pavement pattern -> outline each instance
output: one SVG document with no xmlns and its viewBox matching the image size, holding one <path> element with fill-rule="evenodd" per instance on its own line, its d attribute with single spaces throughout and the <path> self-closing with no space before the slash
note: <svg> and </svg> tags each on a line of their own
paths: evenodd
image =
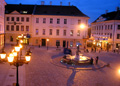
<svg viewBox="0 0 120 86">
<path fill-rule="evenodd" d="M 95 65 L 92 66 L 96 66 L 100 69 L 83 70 L 79 69 L 72 69 L 66 66 L 65 68 L 58 66 L 60 62 L 56 65 L 57 64 L 52 64 L 51 61 L 52 60 L 58 59 L 59 57 L 63 56 L 63 54 L 62 50 L 60 51 L 59 51 L 54 48 L 48 48 L 48 51 L 46 47 L 42 47 L 38 48 L 37 46 L 31 48 L 32 52 L 32 58 L 29 64 L 26 64 L 20 67 L 19 68 L 19 82 L 20 86 L 120 86 L 120 73 L 118 73 L 118 69 L 120 68 L 120 54 L 118 54 L 116 53 L 103 51 L 99 53 L 100 52 L 84 53 L 82 52 L 84 55 L 95 58 L 97 56 L 99 56 L 99 60 L 98 65 L 93 64 Z M 15 66 L 11 66 L 7 63 L 0 63 L 0 86 L 13 86 L 13 85 L 16 81 L 16 71 Z M 101 68 L 101 64 L 104 65 L 108 64 L 108 63 L 110 64 L 109 67 L 105 67 Z M 12 48 L 8 46 L 6 48 L 7 51 Z M 73 53 L 74 54 L 76 50 L 74 49 L 72 49 Z M 92 67 L 90 66 L 91 67 L 86 67 L 88 68 Z M 29 45 L 28 47 L 30 47 Z"/>
</svg>

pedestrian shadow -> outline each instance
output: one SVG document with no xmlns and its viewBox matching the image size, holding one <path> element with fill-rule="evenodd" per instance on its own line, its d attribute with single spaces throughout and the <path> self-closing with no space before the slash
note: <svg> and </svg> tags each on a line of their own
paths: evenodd
<svg viewBox="0 0 120 86">
<path fill-rule="evenodd" d="M 67 86 L 73 86 L 74 82 L 74 80 L 75 76 L 78 71 L 77 71 L 74 69 L 72 69 L 72 73 L 68 79 L 67 82 Z"/>
<path fill-rule="evenodd" d="M 61 56 L 64 56 L 64 54 L 60 52 L 59 54 L 51 56 L 51 59 L 54 59 Z"/>
</svg>

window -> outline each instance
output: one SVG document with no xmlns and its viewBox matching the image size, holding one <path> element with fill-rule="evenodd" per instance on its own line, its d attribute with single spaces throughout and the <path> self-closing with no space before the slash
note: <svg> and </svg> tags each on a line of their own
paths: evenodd
<svg viewBox="0 0 120 86">
<path fill-rule="evenodd" d="M 63 35 L 66 36 L 66 30 L 63 30 Z"/>
<path fill-rule="evenodd" d="M 59 35 L 59 29 L 56 30 L 56 35 Z"/>
<path fill-rule="evenodd" d="M 120 39 L 120 34 L 117 34 L 117 39 Z"/>
<path fill-rule="evenodd" d="M 21 21 L 23 22 L 24 21 L 24 17 L 21 17 Z"/>
<path fill-rule="evenodd" d="M 26 22 L 29 22 L 29 17 L 27 17 L 26 20 Z"/>
<path fill-rule="evenodd" d="M 70 36 L 73 36 L 73 30 L 70 31 Z"/>
<path fill-rule="evenodd" d="M 16 31 L 19 31 L 19 26 L 16 26 Z"/>
<path fill-rule="evenodd" d="M 21 26 L 21 31 L 24 31 L 24 26 Z"/>
<path fill-rule="evenodd" d="M 50 35 L 52 35 L 52 29 L 50 29 L 49 34 Z"/>
<path fill-rule="evenodd" d="M 80 36 L 80 30 L 77 31 L 77 36 Z"/>
<path fill-rule="evenodd" d="M 36 18 L 36 23 L 39 23 L 39 18 Z"/>
<path fill-rule="evenodd" d="M 11 21 L 14 21 L 14 17 L 11 17 Z"/>
<path fill-rule="evenodd" d="M 36 44 L 38 44 L 38 39 L 36 39 Z"/>
<path fill-rule="evenodd" d="M 43 18 L 43 23 L 46 23 L 46 18 Z"/>
<path fill-rule="evenodd" d="M 73 41 L 70 41 L 70 47 L 73 47 Z"/>
<path fill-rule="evenodd" d="M 58 40 L 56 40 L 56 46 L 60 46 L 60 41 Z"/>
<path fill-rule="evenodd" d="M 107 29 L 107 25 L 105 25 L 105 29 Z"/>
<path fill-rule="evenodd" d="M 10 36 L 10 41 L 13 42 L 13 38 L 14 37 Z"/>
<path fill-rule="evenodd" d="M 36 29 L 36 35 L 38 35 L 38 29 Z"/>
<path fill-rule="evenodd" d="M 7 31 L 9 31 L 9 25 L 7 25 L 6 28 Z"/>
<path fill-rule="evenodd" d="M 11 28 L 11 31 L 14 31 L 14 26 L 12 24 Z"/>
<path fill-rule="evenodd" d="M 67 19 L 64 19 L 64 24 L 67 24 Z"/>
<path fill-rule="evenodd" d="M 120 30 L 120 25 L 118 25 L 118 30 Z"/>
<path fill-rule="evenodd" d="M 110 40 L 112 37 L 112 33 L 110 33 Z"/>
<path fill-rule="evenodd" d="M 81 24 L 81 20 L 78 20 L 78 24 L 80 25 Z"/>
<path fill-rule="evenodd" d="M 111 28 L 112 30 L 112 26 L 111 24 Z"/>
<path fill-rule="evenodd" d="M 57 24 L 60 24 L 60 19 L 57 19 Z"/>
<path fill-rule="evenodd" d="M 9 21 L 9 17 L 7 17 L 7 21 Z"/>
<path fill-rule="evenodd" d="M 43 29 L 43 35 L 45 35 L 45 29 Z"/>
<path fill-rule="evenodd" d="M 53 18 L 50 18 L 50 24 L 53 24 Z"/>
<path fill-rule="evenodd" d="M 19 17 L 18 18 L 17 16 L 16 21 L 19 21 Z"/>
<path fill-rule="evenodd" d="M 26 26 L 26 31 L 29 31 L 29 26 Z"/>
</svg>

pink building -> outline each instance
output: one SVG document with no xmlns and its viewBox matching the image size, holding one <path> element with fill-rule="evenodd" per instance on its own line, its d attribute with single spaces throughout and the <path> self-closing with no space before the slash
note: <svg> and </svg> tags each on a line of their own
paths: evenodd
<svg viewBox="0 0 120 86">
<path fill-rule="evenodd" d="M 66 47 L 68 40 L 69 47 L 76 47 L 77 42 L 78 43 L 85 44 L 84 38 L 88 37 L 87 36 L 88 22 L 89 17 L 82 13 L 77 7 L 73 6 L 65 6 L 59 5 L 61 6 L 51 5 L 44 5 L 44 3 L 41 4 L 43 5 L 26 5 L 18 4 L 14 5 L 10 4 L 6 5 L 6 11 L 5 18 L 6 24 L 5 22 L 6 30 L 6 43 L 15 43 L 16 41 L 16 37 L 20 34 L 25 34 L 30 35 L 30 38 L 26 39 L 29 44 L 32 45 L 50 46 L 54 47 L 58 44 L 61 47 Z M 80 25 L 83 25 L 83 28 L 80 27 Z M 27 18 L 29 18 L 29 21 L 27 21 Z M 47 42 L 47 39 L 49 39 L 49 42 Z"/>
<path fill-rule="evenodd" d="M 6 4 L 4 0 L 0 0 L 0 50 L 4 45 L 4 33 L 5 35 L 4 28 L 4 18 L 5 6 Z"/>
</svg>

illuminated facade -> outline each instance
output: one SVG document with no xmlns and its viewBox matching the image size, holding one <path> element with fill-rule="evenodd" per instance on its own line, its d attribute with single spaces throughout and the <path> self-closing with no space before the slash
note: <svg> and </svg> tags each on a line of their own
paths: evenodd
<svg viewBox="0 0 120 86">
<path fill-rule="evenodd" d="M 101 46 L 99 47 L 101 47 L 107 50 L 107 49 L 112 50 L 113 50 L 120 47 L 120 16 L 119 18 L 120 14 L 120 10 L 118 8 L 117 11 L 112 12 L 108 13 L 102 15 L 93 22 L 91 28 L 92 28 L 91 31 L 91 38 L 97 42 L 95 43 L 99 43 L 97 44 Z"/>
<path fill-rule="evenodd" d="M 4 0 L 0 0 L 0 50 L 4 45 L 4 15 L 5 7 L 4 7 L 6 4 Z"/>
<path fill-rule="evenodd" d="M 66 47 L 68 41 L 69 48 L 70 46 L 75 47 L 78 42 L 84 45 L 85 43 L 83 39 L 87 37 L 88 21 L 89 17 L 88 17 L 79 10 L 74 6 L 62 6 L 46 5 L 24 5 L 18 4 L 20 5 L 7 5 L 6 8 L 6 13 L 5 18 L 6 22 L 5 27 L 6 25 L 6 43 L 15 43 L 16 39 L 16 37 L 20 34 L 29 34 L 30 36 L 29 40 L 29 44 L 32 45 L 49 46 L 54 47 L 57 45 L 61 47 Z M 32 8 L 30 9 L 24 10 L 27 8 L 23 8 L 27 6 L 28 8 L 29 6 Z M 29 17 L 29 22 L 26 22 L 26 18 Z M 26 31 L 27 26 L 29 26 L 29 31 Z M 15 6 L 17 8 L 12 9 L 9 7 L 13 7 Z M 20 7 L 22 7 L 21 11 L 19 11 Z M 22 18 L 24 18 L 24 22 L 22 22 Z M 24 31 L 22 31 L 23 25 L 24 27 Z M 14 17 L 14 19 L 12 22 L 12 18 Z M 47 39 L 49 39 L 49 42 L 47 42 Z M 30 12 L 32 13 L 27 13 Z M 13 29 L 14 27 L 14 31 Z M 65 10 L 62 10 L 63 9 Z M 9 11 L 10 10 L 12 11 Z M 81 26 L 82 25 L 84 26 Z"/>
</svg>

